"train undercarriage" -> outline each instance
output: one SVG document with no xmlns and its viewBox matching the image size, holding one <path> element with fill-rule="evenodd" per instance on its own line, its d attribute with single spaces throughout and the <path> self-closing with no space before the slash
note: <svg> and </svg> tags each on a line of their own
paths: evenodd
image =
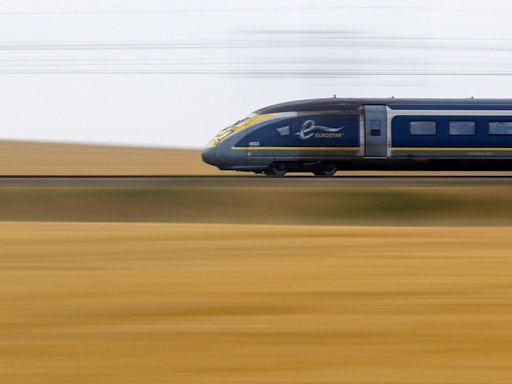
<svg viewBox="0 0 512 384">
<path fill-rule="evenodd" d="M 383 160 L 367 159 L 353 159 L 341 161 L 282 162 L 273 162 L 270 167 L 264 170 L 253 171 L 257 174 L 264 174 L 268 176 L 284 176 L 289 173 L 312 173 L 316 176 L 323 177 L 331 177 L 340 171 L 355 171 L 359 170 L 372 171 L 483 171 L 512 171 L 512 159 L 460 159 L 447 158 L 443 159 L 387 159 Z"/>
</svg>

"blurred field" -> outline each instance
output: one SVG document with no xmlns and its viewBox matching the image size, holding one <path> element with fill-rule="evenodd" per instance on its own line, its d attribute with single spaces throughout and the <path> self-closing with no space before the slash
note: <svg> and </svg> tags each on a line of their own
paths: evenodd
<svg viewBox="0 0 512 384">
<path fill-rule="evenodd" d="M 390 228 L 155 224 L 5 223 L 0 224 L 0 382 L 9 384 L 54 383 L 356 383 L 508 383 L 512 381 L 512 287 L 511 228 Z"/>
<path fill-rule="evenodd" d="M 147 179 L 0 179 L 0 383 L 18 384 L 63 383 L 186 383 L 351 383 L 508 383 L 512 381 L 512 285 L 510 278 L 512 271 L 512 178 L 287 178 L 188 177 Z M 153 175 L 209 175 L 217 172 L 200 162 L 199 152 L 129 148 L 12 143 L 0 150 L 0 174 Z"/>
<path fill-rule="evenodd" d="M 106 146 L 7 141 L 0 141 L 0 175 L 141 175 L 212 175 L 221 173 L 215 168 L 202 163 L 199 150 L 189 150 Z"/>
<path fill-rule="evenodd" d="M 353 178 L 318 179 L 310 178 L 280 178 L 228 178 L 101 179 L 0 179 L 0 220 L 7 221 L 143 222 L 196 223 L 216 223 L 338 225 L 454 225 L 472 226 L 495 225 L 512 225 L 512 178 L 479 179 L 469 178 Z"/>
</svg>

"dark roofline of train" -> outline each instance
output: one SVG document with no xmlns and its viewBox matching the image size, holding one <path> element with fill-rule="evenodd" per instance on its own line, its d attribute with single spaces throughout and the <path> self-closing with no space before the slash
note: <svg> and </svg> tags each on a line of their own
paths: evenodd
<svg viewBox="0 0 512 384">
<path fill-rule="evenodd" d="M 321 99 L 302 100 L 282 103 L 260 109 L 255 113 L 262 114 L 288 112 L 296 112 L 340 110 L 355 111 L 359 110 L 364 105 L 386 105 L 393 109 L 406 109 L 443 110 L 459 109 L 457 110 L 512 110 L 512 99 L 476 99 L 472 98 L 462 99 L 406 99 L 384 98 L 325 98 Z"/>
</svg>

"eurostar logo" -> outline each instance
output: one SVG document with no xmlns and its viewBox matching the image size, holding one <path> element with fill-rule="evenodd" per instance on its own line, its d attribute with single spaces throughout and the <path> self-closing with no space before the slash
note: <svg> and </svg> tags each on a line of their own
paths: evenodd
<svg viewBox="0 0 512 384">
<path fill-rule="evenodd" d="M 296 135 L 300 136 L 301 140 L 307 140 L 313 137 L 320 138 L 340 138 L 344 136 L 342 132 L 345 127 L 346 126 L 342 126 L 338 128 L 334 128 L 316 125 L 315 120 L 306 120 L 302 126 L 301 130 Z"/>
</svg>

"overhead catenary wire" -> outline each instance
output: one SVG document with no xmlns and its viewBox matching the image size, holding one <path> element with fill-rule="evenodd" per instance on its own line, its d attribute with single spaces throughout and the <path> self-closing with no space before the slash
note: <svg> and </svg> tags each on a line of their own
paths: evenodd
<svg viewBox="0 0 512 384">
<path fill-rule="evenodd" d="M 205 51 L 220 50 L 243 50 L 247 51 L 261 49 L 269 50 L 290 49 L 312 49 L 329 48 L 344 49 L 353 48 L 371 50 L 402 49 L 416 50 L 463 51 L 488 52 L 512 52 L 511 40 L 490 40 L 496 44 L 478 45 L 470 44 L 462 45 L 455 40 L 448 44 L 433 44 L 434 41 L 426 40 L 427 44 L 420 44 L 406 39 L 402 40 L 384 40 L 324 39 L 231 39 L 226 40 L 178 41 L 149 41 L 97 42 L 93 41 L 67 42 L 0 42 L 0 51 L 28 52 L 95 51 L 101 52 L 142 51 L 184 51 L 201 50 Z"/>
<path fill-rule="evenodd" d="M 391 45 L 418 41 L 422 42 L 439 41 L 438 37 L 378 37 L 342 36 L 335 39 L 330 38 L 292 39 L 288 38 L 276 39 L 250 39 L 179 41 L 0 41 L 0 51 L 6 52 L 6 57 L 0 58 L 0 74 L 5 75 L 68 75 L 72 74 L 81 75 L 218 75 L 227 76 L 299 78 L 297 77 L 323 78 L 374 76 L 386 77 L 407 76 L 458 76 L 512 76 L 512 71 L 487 68 L 472 65 L 473 69 L 452 68 L 424 69 L 425 63 L 407 66 L 397 69 L 386 69 L 384 61 L 378 59 L 378 65 L 371 69 L 349 69 L 350 60 L 344 57 L 314 58 L 294 57 L 264 57 L 253 54 L 244 58 L 232 58 L 221 60 L 208 57 L 208 49 L 255 48 L 290 48 L 344 46 L 360 46 L 368 48 L 381 48 L 383 42 Z M 64 58 L 60 52 L 86 51 L 119 52 L 137 50 L 152 50 L 160 56 L 159 50 L 175 50 L 185 49 L 196 50 L 195 54 L 205 51 L 200 58 L 184 55 L 177 55 L 173 57 L 147 58 L 126 57 L 122 58 Z M 490 39 L 484 41 L 495 42 L 500 46 L 480 46 L 463 47 L 463 49 L 511 49 L 508 44 L 512 39 L 504 38 Z M 473 41 L 465 38 L 442 38 L 447 42 Z M 430 48 L 430 46 L 418 46 L 415 42 L 407 48 Z M 273 69 L 254 67 L 265 64 L 274 65 Z M 285 63 L 293 66 L 285 70 L 280 68 Z M 26 56 L 17 58 L 14 56 L 18 51 Z M 435 48 L 446 49 L 451 45 L 440 45 Z M 321 35 L 340 31 L 323 31 Z M 247 31 L 248 35 L 262 31 Z M 288 31 L 293 35 L 302 31 Z M 356 60 L 354 64 L 361 65 L 361 60 Z M 347 63 L 347 69 L 338 67 Z M 372 65 L 371 61 L 365 61 L 365 65 Z M 30 53 L 32 57 L 27 58 L 25 52 Z M 269 35 L 277 31 L 267 31 Z M 234 68 L 225 68 L 226 64 Z"/>
<path fill-rule="evenodd" d="M 219 75 L 226 76 L 259 77 L 298 78 L 336 78 L 349 77 L 372 76 L 380 77 L 423 76 L 435 77 L 454 76 L 459 77 L 482 76 L 492 77 L 507 76 L 512 76 L 512 72 L 468 72 L 454 71 L 446 72 L 434 71 L 430 72 L 426 71 L 346 71 L 318 71 L 296 70 L 279 71 L 271 70 L 263 71 L 247 70 L 199 70 L 167 69 L 128 69 L 126 70 L 114 69 L 18 69 L 14 68 L 10 69 L 6 69 L 0 68 L 0 75 L 12 74 L 29 75 Z"/>
</svg>

